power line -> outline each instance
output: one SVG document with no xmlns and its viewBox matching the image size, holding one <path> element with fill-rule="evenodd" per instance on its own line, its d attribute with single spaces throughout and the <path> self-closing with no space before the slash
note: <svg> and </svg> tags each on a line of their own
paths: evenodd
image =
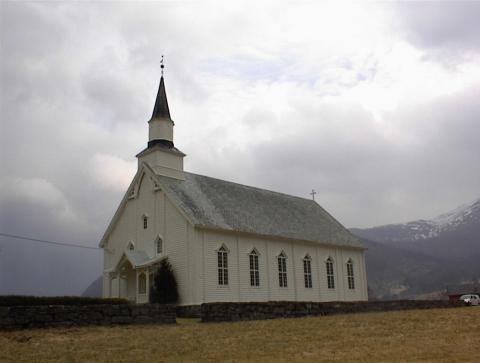
<svg viewBox="0 0 480 363">
<path fill-rule="evenodd" d="M 6 237 L 23 240 L 38 242 L 42 243 L 55 245 L 69 247 L 74 247 L 79 248 L 96 250 L 100 250 L 102 248 L 96 247 L 88 246 L 77 244 L 72 244 L 52 241 L 39 239 L 16 235 L 11 234 L 3 233 L 0 232 L 0 237 Z"/>
</svg>

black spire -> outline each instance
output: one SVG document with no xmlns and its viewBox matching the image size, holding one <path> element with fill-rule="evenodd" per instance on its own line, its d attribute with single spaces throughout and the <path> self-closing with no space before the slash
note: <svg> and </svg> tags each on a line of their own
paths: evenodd
<svg viewBox="0 0 480 363">
<path fill-rule="evenodd" d="M 158 122 L 167 122 L 170 128 L 170 132 L 167 130 L 160 131 L 158 130 L 152 133 L 152 129 L 149 125 L 149 135 L 148 148 L 152 148 L 157 145 L 171 149 L 174 147 L 173 138 L 173 122 L 171 119 L 167 99 L 165 88 L 163 75 L 164 71 L 164 58 L 162 54 L 161 63 L 161 77 L 158 92 L 151 119 L 149 123 L 153 122 L 157 123 Z"/>
<path fill-rule="evenodd" d="M 164 82 L 164 79 L 162 74 L 155 104 L 152 115 L 152 119 L 155 118 L 164 118 L 171 119 L 168 105 Z M 163 64 L 162 63 L 162 67 L 163 69 Z"/>
</svg>

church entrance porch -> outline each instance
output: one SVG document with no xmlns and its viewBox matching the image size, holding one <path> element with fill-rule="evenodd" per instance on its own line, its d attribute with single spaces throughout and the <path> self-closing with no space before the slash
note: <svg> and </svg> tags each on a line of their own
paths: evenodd
<svg viewBox="0 0 480 363">
<path fill-rule="evenodd" d="M 133 302 L 137 301 L 136 300 L 136 292 L 137 288 L 136 279 L 136 272 L 128 261 L 124 261 L 126 262 L 120 267 L 119 272 L 120 279 L 119 292 L 119 297 L 127 299 Z"/>
<path fill-rule="evenodd" d="M 124 298 L 136 303 L 148 303 L 150 298 L 150 292 L 153 282 L 153 275 L 157 268 L 158 264 L 162 259 L 167 258 L 166 256 L 158 256 L 149 259 L 145 252 L 137 252 L 127 251 L 121 257 L 114 270 L 106 273 L 107 279 L 105 290 L 109 290 L 106 296 L 113 297 Z"/>
<path fill-rule="evenodd" d="M 128 260 L 125 260 L 120 263 L 116 272 L 110 272 L 110 297 L 116 297 L 126 299 L 135 303 L 149 303 L 149 294 L 150 278 L 151 274 L 148 267 L 140 268 L 134 268 Z"/>
</svg>

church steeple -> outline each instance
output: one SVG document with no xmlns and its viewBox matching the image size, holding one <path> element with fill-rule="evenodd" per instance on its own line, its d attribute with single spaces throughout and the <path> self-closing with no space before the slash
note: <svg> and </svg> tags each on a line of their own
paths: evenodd
<svg viewBox="0 0 480 363">
<path fill-rule="evenodd" d="M 165 88 L 163 56 L 162 55 L 161 66 L 161 73 L 160 82 L 154 107 L 151 119 L 148 121 L 149 129 L 148 147 L 137 155 L 138 161 L 138 167 L 141 168 L 144 163 L 148 164 L 157 174 L 181 180 L 185 180 L 183 168 L 183 159 L 186 155 L 176 148 L 173 141 L 173 131 L 174 123 L 170 115 Z"/>
<path fill-rule="evenodd" d="M 149 135 L 148 148 L 151 148 L 159 144 L 164 147 L 170 148 L 174 148 L 173 135 L 173 129 L 174 123 L 171 118 L 165 89 L 165 84 L 163 74 L 164 70 L 163 57 L 162 55 L 161 66 L 161 77 L 156 99 L 153 111 L 152 116 L 149 122 Z"/>
<path fill-rule="evenodd" d="M 162 74 L 156 100 L 153 111 L 152 115 L 152 119 L 155 118 L 164 118 L 171 119 L 169 109 L 166 93 L 165 89 L 164 80 L 163 74 Z"/>
</svg>

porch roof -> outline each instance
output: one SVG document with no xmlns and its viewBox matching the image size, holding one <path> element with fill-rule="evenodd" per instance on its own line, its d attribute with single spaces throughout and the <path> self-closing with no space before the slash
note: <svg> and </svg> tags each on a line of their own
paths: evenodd
<svg viewBox="0 0 480 363">
<path fill-rule="evenodd" d="M 149 257 L 145 251 L 132 251 L 128 250 L 123 253 L 118 261 L 115 265 L 110 272 L 116 271 L 122 263 L 124 261 L 129 261 L 133 269 L 141 268 L 150 266 L 168 257 L 163 255 L 161 256 Z"/>
</svg>

